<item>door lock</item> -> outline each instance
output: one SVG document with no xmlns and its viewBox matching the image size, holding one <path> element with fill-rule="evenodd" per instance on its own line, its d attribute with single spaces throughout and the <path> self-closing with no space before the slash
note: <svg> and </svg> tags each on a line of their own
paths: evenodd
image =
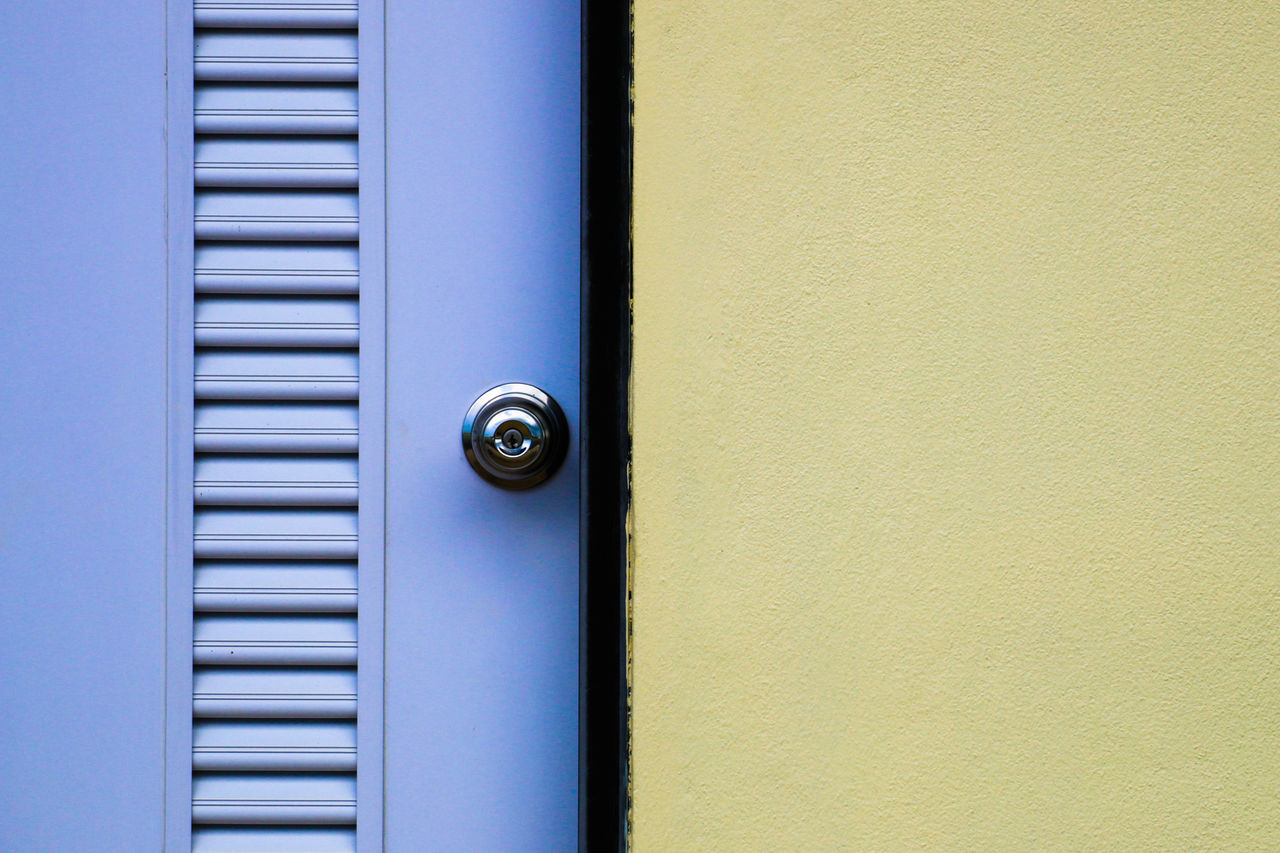
<svg viewBox="0 0 1280 853">
<path fill-rule="evenodd" d="M 462 430 L 462 442 L 467 459 L 475 471 L 485 480 L 506 489 L 521 490 L 537 485 L 551 476 L 564 460 L 568 447 L 568 423 L 562 409 L 550 395 L 535 386 L 518 383 L 498 385 L 484 393 L 472 404 L 465 417 Z"/>
</svg>

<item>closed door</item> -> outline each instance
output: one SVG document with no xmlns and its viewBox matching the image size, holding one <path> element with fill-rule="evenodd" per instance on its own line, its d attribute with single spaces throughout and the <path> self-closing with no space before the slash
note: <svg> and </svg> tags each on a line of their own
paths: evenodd
<svg viewBox="0 0 1280 853">
<path fill-rule="evenodd" d="M 526 492 L 503 491 L 480 480 L 461 459 L 458 432 L 462 415 L 477 395 L 500 382 L 527 382 L 545 389 L 564 406 L 572 430 L 578 421 L 579 165 L 579 10 L 576 1 L 516 2 L 389 3 L 387 36 L 387 204 L 388 356 L 387 413 L 386 804 L 388 850 L 572 850 L 577 830 L 578 522 L 576 448 L 553 479 Z"/>
<path fill-rule="evenodd" d="M 51 3 L 13 9 L 2 48 L 10 126 L 4 146 L 4 418 L 2 579 L 10 610 L 3 623 L 5 708 L 0 848 L 19 850 L 365 851 L 570 850 L 577 845 L 578 710 L 579 10 L 577 2 L 272 3 L 175 1 L 164 4 Z M 546 483 L 507 491 L 479 477 L 465 459 L 460 432 L 469 405 L 490 387 L 515 382 L 540 386 L 562 405 L 571 431 L 566 462 Z"/>
</svg>

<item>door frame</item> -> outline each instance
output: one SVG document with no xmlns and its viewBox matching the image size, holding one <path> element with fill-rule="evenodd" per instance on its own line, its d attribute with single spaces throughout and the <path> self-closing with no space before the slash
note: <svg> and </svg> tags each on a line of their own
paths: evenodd
<svg viewBox="0 0 1280 853">
<path fill-rule="evenodd" d="M 580 623 L 579 850 L 594 853 L 625 850 L 629 807 L 629 688 L 627 681 L 629 467 L 631 451 L 628 411 L 631 337 L 631 213 L 632 141 L 631 118 L 632 22 L 630 4 L 621 0 L 582 0 L 582 147 L 581 404 L 579 437 L 581 454 L 580 533 Z"/>
</svg>

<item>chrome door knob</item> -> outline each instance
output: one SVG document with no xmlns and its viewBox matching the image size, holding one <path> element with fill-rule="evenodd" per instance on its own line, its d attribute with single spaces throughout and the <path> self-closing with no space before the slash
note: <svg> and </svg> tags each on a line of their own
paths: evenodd
<svg viewBox="0 0 1280 853">
<path fill-rule="evenodd" d="M 484 479 L 503 488 L 515 490 L 527 489 L 544 481 L 553 474 L 564 460 L 568 447 L 568 423 L 562 409 L 550 395 L 535 386 L 518 383 L 498 385 L 484 393 L 472 404 L 465 417 L 462 430 L 462 441 L 465 454 L 473 469 Z"/>
</svg>

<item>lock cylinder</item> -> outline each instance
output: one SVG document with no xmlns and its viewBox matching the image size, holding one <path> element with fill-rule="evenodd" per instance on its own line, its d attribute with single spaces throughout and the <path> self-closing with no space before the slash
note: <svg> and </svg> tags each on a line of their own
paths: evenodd
<svg viewBox="0 0 1280 853">
<path fill-rule="evenodd" d="M 473 469 L 486 481 L 509 490 L 528 489 L 548 479 L 562 464 L 568 450 L 568 423 L 562 409 L 550 395 L 535 386 L 519 383 L 509 383 L 494 387 L 477 398 L 467 412 L 462 429 L 462 441 L 465 454 Z"/>
</svg>

